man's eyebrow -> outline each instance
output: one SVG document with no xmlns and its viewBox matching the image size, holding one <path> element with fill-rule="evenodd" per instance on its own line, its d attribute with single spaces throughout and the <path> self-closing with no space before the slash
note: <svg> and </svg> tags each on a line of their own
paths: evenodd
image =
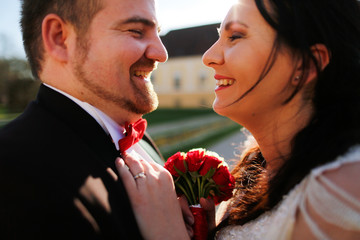
<svg viewBox="0 0 360 240">
<path fill-rule="evenodd" d="M 150 20 L 149 19 L 138 16 L 136 16 L 123 20 L 119 21 L 116 25 L 118 26 L 126 24 L 136 23 L 140 23 L 146 26 L 151 27 L 157 27 L 157 30 L 160 32 L 161 29 L 160 28 L 157 23 L 157 22 Z"/>
</svg>

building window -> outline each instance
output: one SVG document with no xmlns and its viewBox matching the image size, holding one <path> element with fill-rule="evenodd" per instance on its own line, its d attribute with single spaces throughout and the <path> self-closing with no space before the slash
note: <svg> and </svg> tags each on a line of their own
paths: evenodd
<svg viewBox="0 0 360 240">
<path fill-rule="evenodd" d="M 177 108 L 181 108 L 181 104 L 182 106 L 181 101 L 181 100 L 177 98 L 176 100 L 175 98 L 174 107 Z"/>
<path fill-rule="evenodd" d="M 201 72 L 199 75 L 199 79 L 198 84 L 199 89 L 203 89 L 206 81 L 206 74 L 205 72 Z"/>
<path fill-rule="evenodd" d="M 174 88 L 175 90 L 179 90 L 181 87 L 181 77 L 179 73 L 176 73 L 174 77 Z"/>
</svg>

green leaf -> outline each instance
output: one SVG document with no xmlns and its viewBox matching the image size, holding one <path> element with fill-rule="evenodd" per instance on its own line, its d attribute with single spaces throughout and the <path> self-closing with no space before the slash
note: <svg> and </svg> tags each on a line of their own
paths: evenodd
<svg viewBox="0 0 360 240">
<path fill-rule="evenodd" d="M 209 168 L 211 169 L 206 173 L 204 177 L 207 179 L 212 179 L 212 177 L 215 173 L 216 171 L 217 170 L 213 168 Z"/>
<path fill-rule="evenodd" d="M 216 187 L 215 186 L 212 182 L 207 182 L 203 188 L 203 190 L 202 194 L 205 196 L 207 192 L 208 192 L 212 189 Z"/>
<path fill-rule="evenodd" d="M 202 176 L 197 173 L 199 172 L 188 172 L 190 175 L 193 183 L 196 183 L 197 179 Z"/>
<path fill-rule="evenodd" d="M 190 204 L 194 204 L 192 201 L 192 200 L 189 195 L 189 194 L 180 183 L 175 183 L 176 188 L 180 189 L 186 197 L 188 201 Z"/>
<path fill-rule="evenodd" d="M 183 161 L 184 165 L 187 173 L 188 170 L 188 166 L 186 161 L 184 159 Z"/>
<path fill-rule="evenodd" d="M 188 190 L 189 197 L 193 198 L 189 202 L 196 204 L 197 202 L 194 192 L 194 186 L 193 188 L 194 183 L 192 183 L 192 181 L 188 178 L 192 178 L 191 177 L 189 174 L 183 173 L 180 171 L 179 171 L 180 173 L 179 174 L 184 181 L 181 182 L 183 188 L 185 185 Z M 174 166 L 175 170 L 178 170 L 175 168 Z"/>
<path fill-rule="evenodd" d="M 202 186 L 200 178 L 198 176 L 197 180 L 198 190 L 198 198 L 200 201 L 201 196 L 202 198 L 201 192 L 202 194 Z"/>
</svg>

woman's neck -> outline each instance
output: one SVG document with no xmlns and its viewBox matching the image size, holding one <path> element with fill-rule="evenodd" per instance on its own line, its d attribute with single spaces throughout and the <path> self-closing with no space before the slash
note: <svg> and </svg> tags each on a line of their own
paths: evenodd
<svg viewBox="0 0 360 240">
<path fill-rule="evenodd" d="M 292 142 L 297 133 L 303 129 L 308 123 L 313 111 L 310 104 L 304 105 L 294 104 L 292 101 L 286 105 L 279 111 L 273 115 L 274 117 L 266 119 L 255 124 L 249 124 L 245 127 L 252 133 L 258 144 L 262 154 L 267 163 L 267 169 L 270 175 L 270 176 L 280 168 L 286 159 L 288 159 L 292 150 Z"/>
</svg>

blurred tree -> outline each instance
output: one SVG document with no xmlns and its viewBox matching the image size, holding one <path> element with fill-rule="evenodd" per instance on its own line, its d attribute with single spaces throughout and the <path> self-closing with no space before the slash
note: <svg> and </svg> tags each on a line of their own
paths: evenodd
<svg viewBox="0 0 360 240">
<path fill-rule="evenodd" d="M 35 96 L 40 82 L 36 81 L 32 78 L 31 71 L 27 61 L 22 59 L 14 58 L 9 59 L 0 59 L 0 104 L 4 107 L 10 112 L 22 111 L 26 106 Z"/>
</svg>

